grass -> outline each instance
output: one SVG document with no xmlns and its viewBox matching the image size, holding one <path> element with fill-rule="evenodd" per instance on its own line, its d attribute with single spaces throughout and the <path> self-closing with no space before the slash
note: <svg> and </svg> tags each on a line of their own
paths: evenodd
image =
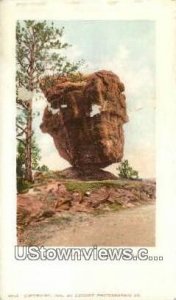
<svg viewBox="0 0 176 300">
<path fill-rule="evenodd" d="M 64 224 L 66 223 L 70 223 L 72 219 L 71 216 L 62 216 L 56 217 L 58 216 L 53 216 L 53 217 L 49 219 L 49 224 L 56 225 Z"/>
<path fill-rule="evenodd" d="M 111 204 L 110 203 L 109 208 L 113 211 L 117 211 L 121 209 L 122 209 L 122 205 L 118 203 L 115 202 Z"/>
<path fill-rule="evenodd" d="M 40 188 L 35 186 L 33 189 L 35 192 L 40 192 L 42 190 Z"/>
<path fill-rule="evenodd" d="M 92 213 L 93 216 L 101 216 L 107 213 L 108 212 L 102 209 L 95 209 Z"/>
<path fill-rule="evenodd" d="M 111 204 L 107 204 L 108 209 L 109 207 L 108 212 L 116 211 L 120 211 L 118 210 L 122 209 L 122 205 L 116 202 L 115 202 Z M 107 213 L 106 207 L 104 208 L 99 208 L 95 209 L 92 213 L 93 216 L 99 216 L 103 215 Z"/>
<path fill-rule="evenodd" d="M 68 191 L 72 192 L 76 192 L 75 191 L 84 193 L 87 191 L 92 191 L 98 189 L 102 187 L 111 187 L 115 188 L 117 187 L 121 187 L 125 185 L 125 181 L 115 180 L 107 180 L 103 181 L 68 181 L 65 183 L 64 183 Z"/>
</svg>

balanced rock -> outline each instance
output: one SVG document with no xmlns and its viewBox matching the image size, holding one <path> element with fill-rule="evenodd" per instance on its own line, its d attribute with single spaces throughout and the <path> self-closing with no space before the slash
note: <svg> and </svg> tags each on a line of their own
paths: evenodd
<svg viewBox="0 0 176 300">
<path fill-rule="evenodd" d="M 102 70 L 86 76 L 81 76 L 75 80 L 75 78 L 63 76 L 61 77 L 47 77 L 41 81 L 40 86 L 48 102 L 48 106 L 45 109 L 41 126 L 42 131 L 50 134 L 53 138 L 56 147 L 61 157 L 65 159 L 75 168 L 103 168 L 113 163 L 121 161 L 123 155 L 124 141 L 123 124 L 128 121 L 126 110 L 126 104 L 124 92 L 124 85 L 120 80 L 118 76 L 109 71 Z"/>
</svg>

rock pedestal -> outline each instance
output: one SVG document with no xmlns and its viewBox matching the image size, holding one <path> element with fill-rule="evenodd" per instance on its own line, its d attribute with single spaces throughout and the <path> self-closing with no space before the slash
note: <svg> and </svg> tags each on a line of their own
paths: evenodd
<svg viewBox="0 0 176 300">
<path fill-rule="evenodd" d="M 93 168 L 97 169 L 106 167 L 113 163 L 121 161 L 123 155 L 124 141 L 123 124 L 128 121 L 126 110 L 126 104 L 124 92 L 124 85 L 120 80 L 118 76 L 109 71 L 102 70 L 76 80 L 68 77 L 46 78 L 40 84 L 42 90 L 49 104 L 45 109 L 41 126 L 42 131 L 50 134 L 53 138 L 56 147 L 61 157 L 67 160 L 74 168 L 85 169 Z"/>
</svg>

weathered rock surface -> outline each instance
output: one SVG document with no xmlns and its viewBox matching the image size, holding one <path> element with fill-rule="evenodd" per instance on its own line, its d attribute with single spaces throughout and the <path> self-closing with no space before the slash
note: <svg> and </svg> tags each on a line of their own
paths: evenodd
<svg viewBox="0 0 176 300">
<path fill-rule="evenodd" d="M 87 180 L 114 180 L 118 178 L 113 174 L 107 171 L 101 169 L 97 169 L 92 167 L 86 168 L 77 168 L 71 167 L 59 172 L 61 176 L 66 179 L 74 179 L 86 181 Z"/>
<path fill-rule="evenodd" d="M 49 103 L 44 112 L 43 119 L 41 126 L 42 131 L 50 134 L 53 138 L 56 147 L 61 157 L 67 160 L 73 167 L 85 169 L 94 168 L 103 168 L 115 162 L 120 162 L 123 156 L 124 141 L 123 124 L 128 121 L 126 110 L 126 104 L 124 92 L 124 85 L 120 80 L 118 76 L 111 72 L 102 70 L 94 73 L 75 82 L 66 77 L 58 78 L 51 78 L 43 80 L 40 85 Z"/>
<path fill-rule="evenodd" d="M 74 212 L 98 213 L 98 211 L 106 212 L 107 211 L 115 211 L 121 208 L 127 208 L 145 204 L 152 204 L 155 200 L 155 194 L 156 184 L 152 181 L 129 180 L 103 181 L 94 181 L 88 182 L 68 180 L 69 181 L 62 181 L 54 180 L 47 184 L 42 184 L 29 190 L 26 194 L 18 194 L 17 199 L 17 224 L 18 240 L 20 244 L 23 239 L 23 235 L 27 227 L 31 224 L 36 224 L 40 222 L 45 222 L 59 213 L 65 212 L 76 213 Z"/>
</svg>

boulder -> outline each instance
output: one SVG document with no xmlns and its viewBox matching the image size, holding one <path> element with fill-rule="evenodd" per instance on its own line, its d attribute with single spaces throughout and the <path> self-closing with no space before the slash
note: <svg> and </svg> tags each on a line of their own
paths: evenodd
<svg viewBox="0 0 176 300">
<path fill-rule="evenodd" d="M 70 77 L 47 77 L 41 81 L 40 86 L 48 102 L 48 106 L 45 109 L 41 126 L 42 131 L 49 134 L 53 137 L 54 143 L 61 157 L 67 160 L 74 168 L 81 169 L 95 169 L 104 168 L 113 163 L 121 161 L 123 156 L 124 140 L 123 124 L 128 121 L 126 110 L 126 101 L 124 91 L 124 85 L 116 74 L 109 71 L 102 70 L 87 76 L 80 77 L 76 82 Z"/>
</svg>

